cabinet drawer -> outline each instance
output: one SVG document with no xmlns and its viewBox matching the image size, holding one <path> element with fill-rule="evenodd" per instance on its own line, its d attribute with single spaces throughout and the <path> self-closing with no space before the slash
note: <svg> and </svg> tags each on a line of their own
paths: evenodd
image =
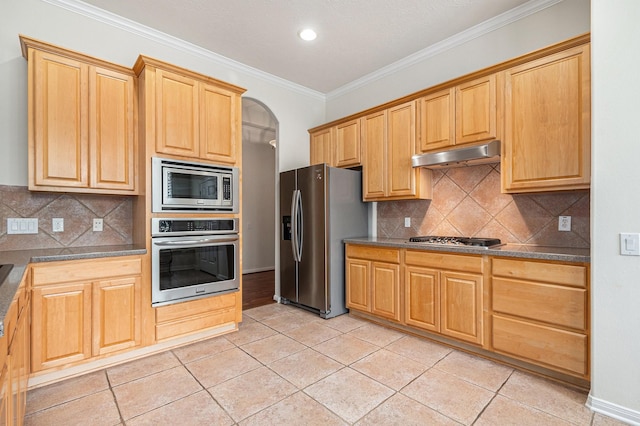
<svg viewBox="0 0 640 426">
<path fill-rule="evenodd" d="M 492 275 L 513 278 L 566 285 L 583 288 L 587 287 L 587 267 L 583 265 L 571 265 L 529 261 L 494 258 L 492 264 Z"/>
<path fill-rule="evenodd" d="M 346 256 L 352 258 L 359 258 L 382 262 L 395 263 L 399 263 L 400 259 L 399 250 L 391 248 L 383 248 L 370 246 L 350 245 L 346 245 Z"/>
<path fill-rule="evenodd" d="M 224 295 L 205 298 L 193 301 L 185 302 L 156 308 L 156 323 L 160 323 L 172 321 L 188 317 L 196 316 L 209 313 L 216 310 L 234 308 L 236 303 L 236 293 L 230 293 Z"/>
<path fill-rule="evenodd" d="M 32 268 L 33 285 L 38 286 L 60 283 L 83 281 L 101 280 L 107 277 L 141 275 L 141 258 L 137 256 L 132 256 L 101 260 L 64 261 L 56 264 L 36 265 Z"/>
<path fill-rule="evenodd" d="M 499 278 L 493 278 L 493 310 L 499 312 L 581 330 L 586 330 L 586 290 L 582 289 Z"/>
<path fill-rule="evenodd" d="M 156 324 L 156 339 L 159 341 L 170 338 L 191 333 L 199 332 L 215 326 L 234 322 L 236 313 L 234 309 L 230 308 L 219 310 L 195 316 L 191 316 L 173 321 Z"/>
<path fill-rule="evenodd" d="M 493 348 L 497 351 L 523 359 L 544 366 L 576 373 L 582 376 L 586 376 L 588 371 L 587 355 L 588 347 L 588 340 L 586 335 L 557 329 L 551 327 L 533 324 L 522 321 L 493 315 Z"/>
<path fill-rule="evenodd" d="M 406 250 L 405 257 L 405 264 L 442 269 L 481 273 L 482 271 L 482 258 L 479 256 L 470 256 L 447 254 L 414 250 Z"/>
</svg>

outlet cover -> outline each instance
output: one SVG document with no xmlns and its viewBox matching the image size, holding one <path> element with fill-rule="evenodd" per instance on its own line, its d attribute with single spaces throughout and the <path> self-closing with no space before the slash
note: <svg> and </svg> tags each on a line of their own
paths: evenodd
<svg viewBox="0 0 640 426">
<path fill-rule="evenodd" d="M 64 219 L 62 218 L 53 218 L 52 221 L 52 231 L 55 232 L 63 232 L 64 230 Z"/>
<path fill-rule="evenodd" d="M 103 219 L 101 218 L 94 218 L 93 221 L 93 231 L 96 232 L 102 232 L 103 230 Z"/>
<path fill-rule="evenodd" d="M 411 226 L 411 218 L 409 217 L 405 217 L 404 220 L 404 227 L 408 227 L 407 228 Z"/>
<path fill-rule="evenodd" d="M 559 216 L 558 227 L 558 231 L 571 231 L 571 216 Z"/>
</svg>

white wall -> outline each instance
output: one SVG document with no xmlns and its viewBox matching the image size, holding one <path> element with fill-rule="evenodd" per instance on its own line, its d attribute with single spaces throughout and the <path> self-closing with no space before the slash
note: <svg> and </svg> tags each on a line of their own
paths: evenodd
<svg viewBox="0 0 640 426">
<path fill-rule="evenodd" d="M 640 159 L 640 142 L 636 128 L 640 117 L 640 80 L 637 75 L 640 64 L 640 30 L 638 23 L 640 4 L 637 0 L 592 0 L 592 143 L 593 147 L 592 186 L 592 383 L 590 402 L 592 408 L 640 424 L 640 257 L 620 256 L 619 251 L 619 232 L 640 232 L 640 177 L 637 172 Z"/>
<path fill-rule="evenodd" d="M 345 93 L 340 89 L 327 95 L 327 120 L 330 121 L 418 91 L 532 51 L 590 31 L 589 0 L 565 0 L 550 7 L 438 54 L 427 58 L 420 62 L 351 91 Z"/>
<path fill-rule="evenodd" d="M 243 70 L 212 59 L 197 48 L 186 50 L 179 46 L 186 45 L 168 37 L 159 39 L 154 30 L 144 36 L 88 17 L 39 0 L 1 0 L 0 7 L 0 150 L 0 185 L 27 185 L 27 86 L 26 79 L 27 63 L 21 54 L 18 35 L 22 34 L 126 66 L 132 66 L 140 53 L 203 73 L 248 89 L 245 94 L 266 104 L 279 120 L 280 171 L 307 165 L 309 156 L 308 137 L 307 129 L 324 122 L 324 98 L 317 93 L 289 84 L 280 84 L 277 79 L 263 78 L 255 73 Z"/>
<path fill-rule="evenodd" d="M 243 176 L 243 216 L 242 220 L 243 236 L 243 273 L 248 273 L 274 269 L 275 263 L 275 245 L 279 241 L 274 241 L 276 221 L 275 217 L 276 205 L 275 176 L 275 150 L 265 142 L 259 143 L 243 141 L 243 160 L 242 164 Z"/>
</svg>

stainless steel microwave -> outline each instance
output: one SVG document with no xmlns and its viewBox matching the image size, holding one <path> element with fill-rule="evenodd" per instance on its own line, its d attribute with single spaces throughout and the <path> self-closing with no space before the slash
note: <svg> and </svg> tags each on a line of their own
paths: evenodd
<svg viewBox="0 0 640 426">
<path fill-rule="evenodd" d="M 239 205 L 239 172 L 236 167 L 216 165 L 153 157 L 152 162 L 152 211 L 156 213 L 165 212 L 226 212 L 237 213 Z"/>
</svg>

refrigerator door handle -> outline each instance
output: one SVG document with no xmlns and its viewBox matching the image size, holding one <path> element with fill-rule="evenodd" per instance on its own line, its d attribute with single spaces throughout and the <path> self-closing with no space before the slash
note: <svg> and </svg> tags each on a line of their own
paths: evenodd
<svg viewBox="0 0 640 426">
<path fill-rule="evenodd" d="M 304 225 L 304 211 L 302 201 L 302 196 L 300 190 L 297 190 L 298 195 L 297 198 L 297 214 L 296 225 L 299 227 L 296 231 L 297 247 L 297 260 L 298 262 L 302 261 L 303 250 L 304 242 L 304 231 L 303 233 Z"/>
<path fill-rule="evenodd" d="M 292 194 L 291 203 L 291 244 L 293 260 L 297 262 L 298 260 L 297 255 L 298 251 L 297 244 L 298 237 L 297 236 L 297 198 L 300 190 L 294 190 Z"/>
</svg>

